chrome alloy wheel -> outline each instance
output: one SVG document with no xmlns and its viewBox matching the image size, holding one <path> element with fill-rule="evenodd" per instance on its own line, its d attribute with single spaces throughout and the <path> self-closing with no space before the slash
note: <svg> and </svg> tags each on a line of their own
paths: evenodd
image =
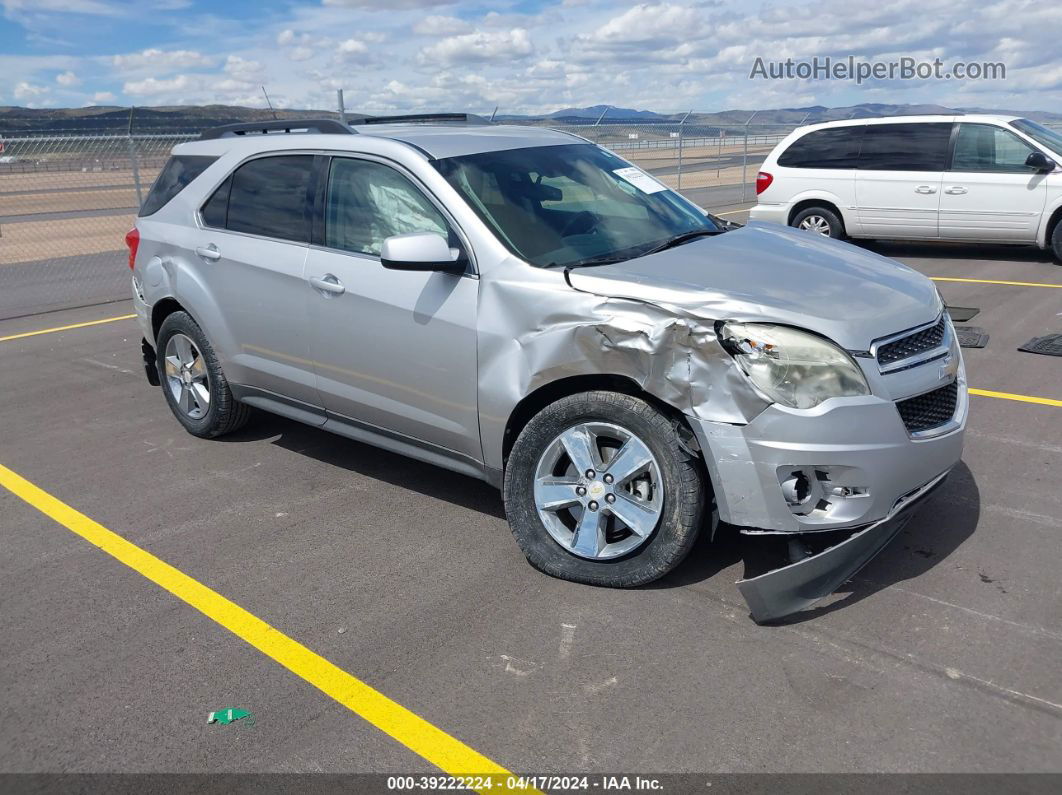
<svg viewBox="0 0 1062 795">
<path fill-rule="evenodd" d="M 186 335 L 177 332 L 167 341 L 164 358 L 164 365 L 166 384 L 179 410 L 191 419 L 202 419 L 210 408 L 210 382 L 205 360 L 193 341 Z"/>
<path fill-rule="evenodd" d="M 607 560 L 628 554 L 646 542 L 656 528 L 662 512 L 665 494 L 659 465 L 652 453 L 642 440 L 618 425 L 601 422 L 587 422 L 567 429 L 549 444 L 540 458 L 535 470 L 534 499 L 539 517 L 554 540 L 573 555 L 592 560 Z"/>
<path fill-rule="evenodd" d="M 830 236 L 831 229 L 829 221 L 821 215 L 811 214 L 800 221 L 798 228 L 825 236 Z"/>
</svg>

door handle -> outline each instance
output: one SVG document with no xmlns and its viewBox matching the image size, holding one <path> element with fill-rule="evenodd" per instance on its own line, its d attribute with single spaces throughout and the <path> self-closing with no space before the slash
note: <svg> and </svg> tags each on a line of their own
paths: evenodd
<svg viewBox="0 0 1062 795">
<path fill-rule="evenodd" d="M 936 188 L 928 185 L 921 185 L 915 188 L 915 192 L 921 194 L 932 194 L 936 192 Z"/>
<path fill-rule="evenodd" d="M 944 191 L 946 194 L 957 195 L 965 194 L 968 192 L 966 188 L 961 186 L 950 186 Z"/>
<path fill-rule="evenodd" d="M 345 293 L 345 286 L 332 274 L 326 274 L 322 277 L 310 277 L 309 281 L 313 287 L 325 293 L 339 295 Z"/>
<path fill-rule="evenodd" d="M 195 250 L 196 254 L 205 260 L 212 261 L 218 261 L 221 257 L 220 252 L 214 244 L 211 244 L 206 247 L 196 247 Z"/>
</svg>

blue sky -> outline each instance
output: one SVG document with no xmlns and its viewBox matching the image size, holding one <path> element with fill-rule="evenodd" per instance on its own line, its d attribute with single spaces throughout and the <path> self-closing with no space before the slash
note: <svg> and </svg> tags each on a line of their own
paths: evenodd
<svg viewBox="0 0 1062 795">
<path fill-rule="evenodd" d="M 429 0 L 0 0 L 0 104 L 50 107 L 94 104 L 155 105 L 216 103 L 263 106 L 260 86 L 265 85 L 277 106 L 332 108 L 337 87 L 345 90 L 347 109 L 371 112 L 446 109 L 511 112 L 545 112 L 568 106 L 604 103 L 664 112 L 853 104 L 859 102 L 918 103 L 1062 112 L 1062 4 L 1031 0 L 885 0 L 867 7 L 847 0 L 679 0 L 645 3 L 597 0 L 514 0 L 490 3 L 460 3 Z M 887 62 L 900 57 L 1006 63 L 1006 80 L 880 80 L 862 84 L 839 80 L 750 80 L 754 59 L 806 59 L 816 55 Z"/>
</svg>

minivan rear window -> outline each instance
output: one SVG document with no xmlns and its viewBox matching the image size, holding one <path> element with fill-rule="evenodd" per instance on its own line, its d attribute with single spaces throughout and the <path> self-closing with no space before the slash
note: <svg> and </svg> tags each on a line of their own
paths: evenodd
<svg viewBox="0 0 1062 795">
<path fill-rule="evenodd" d="M 779 166 L 795 168 L 856 169 L 860 148 L 860 142 L 866 125 L 849 126 L 823 129 L 813 131 L 796 140 L 784 151 L 777 161 Z"/>
<path fill-rule="evenodd" d="M 945 169 L 952 126 L 950 122 L 938 123 L 907 123 L 867 125 L 863 138 L 858 168 L 862 170 L 906 171 L 941 171 Z"/>
<path fill-rule="evenodd" d="M 177 195 L 218 158 L 209 156 L 179 155 L 171 157 L 157 177 L 139 212 L 140 217 L 148 216 L 157 212 Z"/>
</svg>

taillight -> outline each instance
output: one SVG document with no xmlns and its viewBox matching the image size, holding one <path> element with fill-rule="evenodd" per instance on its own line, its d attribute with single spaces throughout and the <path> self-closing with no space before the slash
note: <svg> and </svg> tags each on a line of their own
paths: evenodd
<svg viewBox="0 0 1062 795">
<path fill-rule="evenodd" d="M 137 251 L 140 240 L 139 230 L 135 227 L 125 234 L 125 243 L 129 250 L 128 264 L 130 269 L 134 269 Z"/>
<path fill-rule="evenodd" d="M 766 172 L 759 172 L 756 179 L 756 191 L 757 195 L 760 194 L 768 188 L 773 183 L 773 175 Z"/>
</svg>

